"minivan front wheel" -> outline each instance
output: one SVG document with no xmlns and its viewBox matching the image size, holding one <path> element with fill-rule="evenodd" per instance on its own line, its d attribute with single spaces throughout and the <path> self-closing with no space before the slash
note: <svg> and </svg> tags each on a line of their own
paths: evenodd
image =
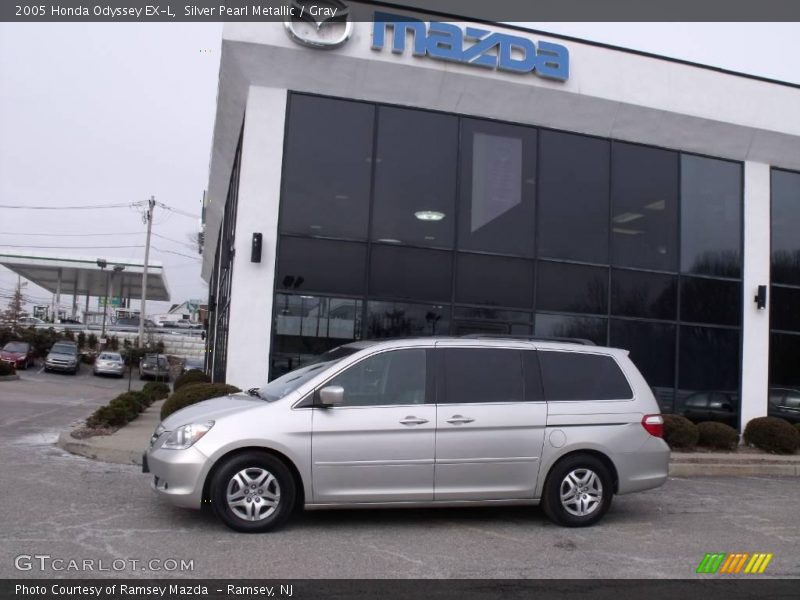
<svg viewBox="0 0 800 600">
<path fill-rule="evenodd" d="M 599 521 L 611 505 L 613 494 L 613 484 L 608 468 L 596 457 L 581 454 L 568 457 L 555 465 L 548 476 L 543 494 L 542 505 L 544 512 L 552 521 L 563 526 L 574 527 L 590 526 Z"/>
<path fill-rule="evenodd" d="M 270 531 L 282 525 L 291 513 L 294 504 L 295 490 L 294 481 L 289 471 L 282 461 L 269 454 L 254 451 L 240 454 L 225 460 L 216 471 L 211 482 L 212 507 L 219 518 L 229 527 L 237 531 L 249 533 L 258 533 Z"/>
</svg>

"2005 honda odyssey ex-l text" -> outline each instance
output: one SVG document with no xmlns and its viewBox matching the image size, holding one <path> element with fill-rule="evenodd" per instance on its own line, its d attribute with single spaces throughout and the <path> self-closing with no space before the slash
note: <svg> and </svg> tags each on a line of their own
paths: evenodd
<svg viewBox="0 0 800 600">
<path fill-rule="evenodd" d="M 565 527 L 594 525 L 608 509 L 614 496 L 662 486 L 668 475 L 669 448 L 662 439 L 663 421 L 652 391 L 623 350 L 552 341 L 475 338 L 429 338 L 355 342 L 321 355 L 317 361 L 279 377 L 262 388 L 199 403 L 170 415 L 157 427 L 145 456 L 144 470 L 154 475 L 153 486 L 158 494 L 179 506 L 198 508 L 208 503 L 223 522 L 239 532 L 262 532 L 277 528 L 295 508 L 461 506 L 540 503 L 549 518 Z"/>
</svg>

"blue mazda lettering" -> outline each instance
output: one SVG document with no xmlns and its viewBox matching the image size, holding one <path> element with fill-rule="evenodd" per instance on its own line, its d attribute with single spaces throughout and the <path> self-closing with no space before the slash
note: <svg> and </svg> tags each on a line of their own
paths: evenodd
<svg viewBox="0 0 800 600">
<path fill-rule="evenodd" d="M 372 49 L 378 51 L 384 48 L 388 33 L 391 29 L 391 52 L 399 54 L 405 52 L 408 36 L 412 38 L 412 54 L 419 57 L 428 56 L 435 59 L 448 61 L 518 73 L 534 73 L 542 77 L 563 81 L 569 78 L 569 53 L 566 47 L 559 44 L 541 41 L 536 44 L 527 38 L 471 27 L 464 30 L 454 24 L 438 22 L 427 23 L 420 20 L 376 11 L 374 19 Z"/>
</svg>

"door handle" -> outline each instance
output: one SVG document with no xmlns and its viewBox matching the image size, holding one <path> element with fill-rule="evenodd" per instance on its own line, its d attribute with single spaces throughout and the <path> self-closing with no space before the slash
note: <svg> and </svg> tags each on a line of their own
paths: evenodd
<svg viewBox="0 0 800 600">
<path fill-rule="evenodd" d="M 474 422 L 474 419 L 460 415 L 453 415 L 451 418 L 446 420 L 448 423 L 456 425 L 464 424 Z"/>
<path fill-rule="evenodd" d="M 398 422 L 404 425 L 419 425 L 423 424 L 428 423 L 428 419 L 420 418 L 413 416 L 408 416 Z"/>
</svg>

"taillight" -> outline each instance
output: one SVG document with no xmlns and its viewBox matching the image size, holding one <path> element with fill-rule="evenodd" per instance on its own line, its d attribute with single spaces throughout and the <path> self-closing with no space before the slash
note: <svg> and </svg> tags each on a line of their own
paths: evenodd
<svg viewBox="0 0 800 600">
<path fill-rule="evenodd" d="M 645 415 L 642 419 L 641 423 L 644 428 L 650 435 L 661 438 L 663 437 L 663 428 L 664 422 L 663 418 L 659 413 L 654 415 Z"/>
</svg>

